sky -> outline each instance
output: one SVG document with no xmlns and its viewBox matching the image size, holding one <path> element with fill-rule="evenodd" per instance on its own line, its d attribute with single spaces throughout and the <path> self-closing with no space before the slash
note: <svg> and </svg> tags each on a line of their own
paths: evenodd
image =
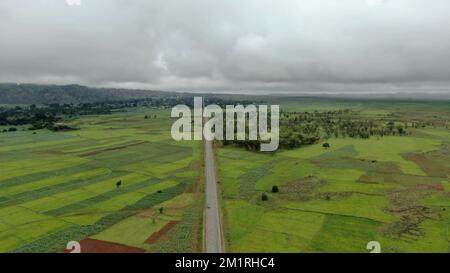
<svg viewBox="0 0 450 273">
<path fill-rule="evenodd" d="M 249 93 L 355 92 L 359 94 L 393 92 L 435 92 L 450 93 L 450 0 L 208 0 L 0 0 L 0 82 L 59 84 L 80 84 L 92 86 L 133 88 L 176 91 L 236 92 Z"/>
</svg>

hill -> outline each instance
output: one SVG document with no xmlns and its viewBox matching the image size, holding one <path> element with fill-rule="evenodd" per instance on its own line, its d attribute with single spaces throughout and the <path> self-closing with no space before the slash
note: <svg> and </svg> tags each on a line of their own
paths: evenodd
<svg viewBox="0 0 450 273">
<path fill-rule="evenodd" d="M 163 97 L 174 93 L 158 91 L 120 89 L 94 88 L 78 85 L 48 85 L 26 84 L 0 84 L 0 104 L 36 104 L 53 103 L 66 104 L 75 103 L 88 103 L 110 101 L 124 100 L 131 99 Z"/>
</svg>

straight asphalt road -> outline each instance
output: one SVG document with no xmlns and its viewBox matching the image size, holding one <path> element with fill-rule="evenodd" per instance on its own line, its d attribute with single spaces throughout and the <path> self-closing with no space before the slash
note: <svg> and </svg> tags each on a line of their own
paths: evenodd
<svg viewBox="0 0 450 273">
<path fill-rule="evenodd" d="M 222 230 L 221 219 L 219 211 L 219 202 L 218 200 L 216 172 L 212 142 L 213 141 L 204 141 L 205 159 L 206 195 L 205 216 L 204 228 L 205 228 L 204 238 L 205 242 L 205 253 L 224 253 L 222 237 Z"/>
</svg>

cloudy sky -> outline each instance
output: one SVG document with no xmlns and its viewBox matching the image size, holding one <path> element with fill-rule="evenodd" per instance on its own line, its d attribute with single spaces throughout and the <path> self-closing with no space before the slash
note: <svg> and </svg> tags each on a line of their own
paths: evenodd
<svg viewBox="0 0 450 273">
<path fill-rule="evenodd" d="M 68 0 L 0 0 L 0 82 L 23 82 L 63 84 L 76 83 L 88 85 L 186 91 L 305 92 L 450 92 L 450 0 L 222 0 L 81 0 L 81 5 L 67 5 Z"/>
</svg>

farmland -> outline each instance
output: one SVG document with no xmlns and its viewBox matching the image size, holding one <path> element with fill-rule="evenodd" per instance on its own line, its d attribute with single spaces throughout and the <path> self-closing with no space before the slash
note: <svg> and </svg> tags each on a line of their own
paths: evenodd
<svg viewBox="0 0 450 273">
<path fill-rule="evenodd" d="M 449 105 L 445 102 L 400 102 L 308 100 L 271 101 L 265 97 L 256 99 L 282 105 L 281 124 L 296 134 L 281 137 L 287 144 L 274 153 L 262 153 L 240 144 L 223 145 L 219 140 L 214 143 L 219 179 L 220 203 L 223 215 L 223 226 L 227 252 L 368 252 L 366 246 L 369 241 L 380 241 L 382 252 L 448 252 L 450 236 L 450 156 Z M 0 252 L 63 252 L 68 241 L 80 241 L 82 250 L 96 252 L 202 252 L 204 195 L 203 186 L 203 147 L 201 142 L 191 141 L 174 142 L 170 134 L 172 121 L 169 110 L 149 105 L 138 105 L 131 108 L 119 104 L 107 110 L 109 114 L 85 114 L 80 116 L 56 115 L 66 126 L 64 130 L 38 129 L 29 130 L 31 125 L 16 123 L 14 132 L 9 130 L 12 125 L 0 126 L 0 143 Z M 311 138 L 302 137 L 309 132 L 316 134 Z M 297 145 L 289 146 L 292 135 Z M 81 109 L 68 107 L 75 113 Z M 56 113 L 60 107 L 50 109 Z M 93 105 L 91 109 L 103 110 Z"/>
<path fill-rule="evenodd" d="M 79 129 L 55 133 L 46 129 L 33 131 L 25 130 L 27 126 L 18 127 L 17 131 L 0 134 L 0 252 L 63 252 L 68 241 L 81 241 L 81 247 L 86 239 L 116 244 L 148 252 L 200 252 L 202 205 L 203 199 L 199 195 L 202 172 L 202 145 L 198 142 L 174 142 L 170 135 L 170 111 L 139 107 L 107 115 L 90 115 L 69 119 L 66 124 Z"/>
<path fill-rule="evenodd" d="M 360 102 L 325 102 L 310 103 L 290 102 L 281 104 L 284 111 L 314 111 L 323 112 L 346 108 L 350 108 L 355 114 L 352 119 L 372 119 L 385 122 L 391 121 L 408 125 L 408 135 L 373 136 L 368 139 L 330 136 L 313 145 L 308 145 L 293 149 L 282 149 L 274 153 L 262 153 L 241 148 L 217 144 L 216 155 L 218 161 L 227 248 L 229 252 L 370 252 L 365 248 L 369 241 L 379 241 L 382 252 L 449 252 L 450 232 L 450 132 L 448 128 L 450 117 L 448 103 L 430 103 Z M 423 126 L 411 126 L 413 121 L 423 123 Z M 262 195 L 268 196 L 267 200 L 263 200 Z M 330 146 L 324 148 L 325 141 Z M 278 186 L 277 190 L 273 191 L 273 186 Z"/>
</svg>

